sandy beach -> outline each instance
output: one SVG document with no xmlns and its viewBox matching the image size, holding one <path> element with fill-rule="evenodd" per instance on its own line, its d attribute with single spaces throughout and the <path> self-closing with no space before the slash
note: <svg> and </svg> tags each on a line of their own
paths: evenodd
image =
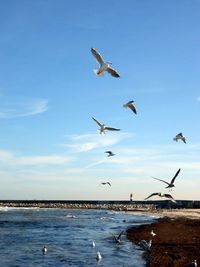
<svg viewBox="0 0 200 267">
<path fill-rule="evenodd" d="M 150 213 L 155 214 L 162 216 L 156 222 L 149 225 L 143 225 L 136 228 L 132 228 L 127 231 L 127 236 L 130 241 L 137 245 L 139 241 L 144 240 L 148 241 L 152 238 L 152 244 L 151 248 L 149 252 L 144 252 L 144 256 L 147 262 L 146 266 L 151 267 L 182 267 L 196 259 L 198 265 L 200 262 L 200 210 L 193 209 L 191 210 L 186 210 L 158 210 Z M 154 237 L 150 234 L 152 230 L 157 234 Z"/>
</svg>

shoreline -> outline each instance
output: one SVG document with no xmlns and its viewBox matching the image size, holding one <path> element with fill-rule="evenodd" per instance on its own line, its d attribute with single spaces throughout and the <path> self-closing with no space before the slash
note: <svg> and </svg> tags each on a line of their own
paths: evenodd
<svg viewBox="0 0 200 267">
<path fill-rule="evenodd" d="M 131 227 L 126 231 L 128 240 L 132 242 L 136 247 L 139 241 L 152 239 L 152 245 L 149 252 L 144 252 L 144 257 L 147 263 L 146 264 L 147 267 L 182 267 L 196 259 L 198 264 L 200 261 L 200 209 L 163 209 L 157 208 L 153 205 L 145 204 L 147 205 L 135 204 L 131 203 L 125 204 L 111 204 L 102 202 L 98 204 L 84 203 L 66 203 L 50 202 L 46 203 L 42 202 L 25 202 L 21 201 L 11 202 L 0 202 L 0 208 L 41 208 L 74 209 L 103 209 L 126 212 L 130 214 L 144 214 L 157 217 L 153 223 L 141 225 L 136 227 Z M 152 229 L 157 234 L 153 238 L 150 233 Z"/>
</svg>

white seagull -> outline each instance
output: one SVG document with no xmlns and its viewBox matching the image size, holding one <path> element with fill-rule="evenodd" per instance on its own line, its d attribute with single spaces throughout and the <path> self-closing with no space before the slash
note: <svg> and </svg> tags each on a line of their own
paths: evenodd
<svg viewBox="0 0 200 267">
<path fill-rule="evenodd" d="M 180 133 L 176 135 L 176 136 L 172 139 L 177 142 L 178 140 L 182 140 L 185 144 L 186 142 L 186 138 L 182 135 L 184 134 Z"/>
<path fill-rule="evenodd" d="M 106 154 L 107 152 L 107 157 L 110 157 L 116 155 L 111 151 L 105 151 Z"/>
<path fill-rule="evenodd" d="M 92 246 L 94 249 L 96 245 L 94 241 L 92 242 Z"/>
<path fill-rule="evenodd" d="M 155 234 L 152 228 L 151 234 L 153 237 L 157 234 L 156 233 Z"/>
<path fill-rule="evenodd" d="M 91 50 L 92 54 L 100 65 L 100 67 L 95 69 L 94 68 L 94 73 L 98 76 L 102 76 L 105 71 L 107 71 L 109 73 L 114 77 L 118 78 L 121 76 L 116 72 L 118 71 L 116 71 L 112 68 L 109 66 L 113 63 L 109 62 L 105 62 L 101 55 L 93 48 L 91 48 Z"/>
<path fill-rule="evenodd" d="M 173 187 L 175 187 L 174 182 L 179 173 L 181 169 L 179 169 L 176 173 L 172 179 L 170 183 L 167 182 L 161 179 L 160 179 L 153 177 L 152 178 L 163 182 L 167 184 L 168 186 L 165 188 L 169 188 L 169 189 Z"/>
<path fill-rule="evenodd" d="M 137 113 L 136 108 L 133 103 L 134 103 L 134 101 L 130 101 L 123 105 L 124 108 L 130 108 L 136 115 Z"/>
<path fill-rule="evenodd" d="M 42 249 L 43 254 L 46 254 L 47 252 L 47 247 L 45 245 Z"/>
<path fill-rule="evenodd" d="M 153 196 L 157 196 L 156 195 L 160 197 L 164 197 L 169 199 L 173 202 L 176 203 L 176 201 L 170 194 L 166 194 L 159 192 L 157 193 L 153 193 L 144 199 L 146 200 Z"/>
<path fill-rule="evenodd" d="M 103 258 L 102 257 L 99 251 L 98 251 L 96 256 L 96 260 L 99 261 Z"/>
<path fill-rule="evenodd" d="M 101 134 L 105 134 L 105 130 L 114 131 L 120 131 L 120 129 L 109 127 L 104 124 L 102 124 L 93 117 L 91 118 L 96 122 L 99 127 L 100 125 L 99 132 Z"/>
<path fill-rule="evenodd" d="M 151 239 L 148 243 L 146 240 L 141 240 L 138 244 L 142 249 L 146 251 L 150 251 L 151 245 L 152 245 L 152 241 Z"/>
<path fill-rule="evenodd" d="M 195 260 L 190 263 L 183 266 L 185 267 L 197 267 L 197 261 Z"/>
</svg>

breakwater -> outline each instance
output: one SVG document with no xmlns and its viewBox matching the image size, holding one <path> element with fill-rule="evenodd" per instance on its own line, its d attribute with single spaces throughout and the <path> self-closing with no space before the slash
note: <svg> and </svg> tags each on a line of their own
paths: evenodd
<svg viewBox="0 0 200 267">
<path fill-rule="evenodd" d="M 173 209 L 171 208 L 181 209 L 185 208 L 190 209 L 196 209 L 200 208 L 200 201 L 178 200 L 176 204 L 169 200 L 153 201 L 118 201 L 86 200 L 0 200 L 0 206 L 7 207 L 26 207 L 49 208 L 53 208 L 88 209 L 109 209 L 121 211 L 149 211 L 159 209 Z"/>
</svg>

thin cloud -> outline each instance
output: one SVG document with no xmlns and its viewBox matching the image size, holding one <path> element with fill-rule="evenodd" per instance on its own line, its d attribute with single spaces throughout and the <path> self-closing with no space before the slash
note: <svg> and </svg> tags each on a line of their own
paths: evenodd
<svg viewBox="0 0 200 267">
<path fill-rule="evenodd" d="M 22 166 L 45 165 L 56 165 L 68 163 L 71 159 L 72 158 L 64 156 L 56 155 L 36 156 L 19 156 L 12 152 L 4 150 L 0 150 L 0 163 L 6 165 L 18 165 Z"/>
<path fill-rule="evenodd" d="M 107 147 L 119 143 L 121 140 L 130 136 L 130 134 L 125 133 L 115 134 L 111 134 L 110 132 L 110 134 L 103 136 L 101 136 L 97 134 L 93 134 L 73 135 L 68 135 L 66 136 L 69 140 L 70 143 L 65 144 L 61 145 L 71 149 L 75 152 L 85 152 L 93 150 L 99 148 Z"/>
<path fill-rule="evenodd" d="M 17 101 L 19 100 L 13 101 L 9 101 L 11 100 L 5 101 L 1 101 L 0 114 L 0 119 L 9 119 L 13 118 L 20 117 L 30 116 L 42 113 L 48 110 L 48 101 L 45 99 L 37 99 L 33 100 L 28 99 L 30 100 Z"/>
</svg>

